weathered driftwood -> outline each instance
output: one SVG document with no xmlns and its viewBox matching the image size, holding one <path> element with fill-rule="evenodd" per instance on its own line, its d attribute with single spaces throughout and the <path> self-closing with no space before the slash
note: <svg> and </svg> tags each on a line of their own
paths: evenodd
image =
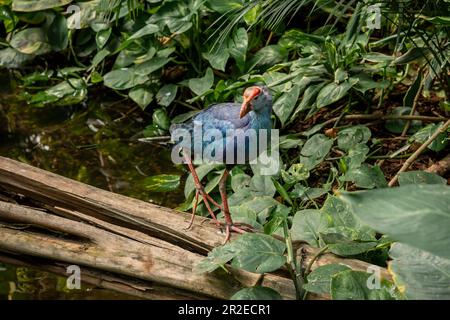
<svg viewBox="0 0 450 320">
<path fill-rule="evenodd" d="M 78 265 L 145 282 L 150 287 L 173 288 L 173 293 L 163 295 L 169 298 L 197 296 L 199 298 L 213 298 L 226 299 L 243 287 L 259 284 L 277 289 L 286 300 L 295 298 L 294 286 L 288 276 L 282 273 L 261 275 L 232 269 L 227 273 L 222 270 L 208 274 L 196 274 L 192 269 L 204 256 L 212 248 L 221 244 L 224 236 L 220 234 L 215 226 L 197 221 L 190 230 L 185 230 L 190 215 L 89 186 L 0 156 L 0 188 L 17 194 L 21 194 L 33 201 L 34 208 L 30 208 L 10 202 L 4 196 L 0 204 L 0 250 L 28 256 Z M 320 256 L 312 265 L 312 269 L 327 263 L 343 263 L 357 270 L 366 270 L 369 264 L 356 260 L 340 258 L 330 254 Z M 318 250 L 303 244 L 299 250 L 303 254 L 305 266 Z M 145 290 L 140 290 L 133 295 L 148 298 L 158 298 L 147 294 Z M 28 225 L 28 229 L 11 227 L 11 223 Z M 104 280 L 100 285 L 114 289 Z M 383 276 L 390 277 L 384 269 Z M 322 298 L 316 296 L 310 298 Z"/>
</svg>

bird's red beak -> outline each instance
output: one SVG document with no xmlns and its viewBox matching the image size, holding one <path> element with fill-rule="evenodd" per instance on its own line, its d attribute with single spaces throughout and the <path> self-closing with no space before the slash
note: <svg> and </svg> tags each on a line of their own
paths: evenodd
<svg viewBox="0 0 450 320">
<path fill-rule="evenodd" d="M 243 98 L 243 102 L 240 111 L 240 118 L 242 118 L 252 110 L 252 107 L 251 103 L 253 99 L 261 93 L 261 89 L 257 87 L 252 87 L 245 90 Z"/>
</svg>

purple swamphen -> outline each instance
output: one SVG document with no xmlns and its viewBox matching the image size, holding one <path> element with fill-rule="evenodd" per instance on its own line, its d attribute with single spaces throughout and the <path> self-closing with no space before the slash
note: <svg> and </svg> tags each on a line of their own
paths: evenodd
<svg viewBox="0 0 450 320">
<path fill-rule="evenodd" d="M 204 157 L 203 150 L 207 149 L 214 150 L 211 154 L 215 161 L 229 165 L 247 162 L 263 151 L 259 146 L 256 154 L 249 152 L 250 145 L 256 142 L 249 139 L 249 133 L 253 130 L 257 133 L 262 129 L 266 130 L 269 137 L 271 128 L 272 98 L 268 88 L 264 86 L 251 86 L 244 91 L 243 104 L 233 103 L 222 103 L 213 105 L 197 114 L 191 121 L 185 123 L 172 125 L 170 131 L 173 141 L 176 130 L 181 129 L 190 134 L 189 147 L 183 146 L 178 150 L 182 152 L 183 160 L 188 166 L 193 178 L 196 189 L 191 221 L 188 228 L 192 226 L 200 195 L 201 196 L 209 213 L 216 224 L 221 228 L 221 224 L 217 219 L 211 207 L 210 202 L 222 210 L 225 218 L 226 242 L 230 239 L 230 231 L 241 233 L 252 230 L 244 225 L 233 224 L 228 205 L 226 189 L 226 182 L 229 174 L 227 167 L 219 183 L 219 189 L 222 202 L 222 206 L 217 203 L 211 196 L 206 193 L 196 172 L 192 160 L 199 155 Z M 213 132 L 214 138 L 205 138 L 204 133 Z M 195 130 L 196 126 L 202 126 L 200 134 Z M 242 149 L 245 153 L 244 157 L 238 154 Z M 230 136 L 230 132 L 234 132 L 234 136 Z"/>
</svg>

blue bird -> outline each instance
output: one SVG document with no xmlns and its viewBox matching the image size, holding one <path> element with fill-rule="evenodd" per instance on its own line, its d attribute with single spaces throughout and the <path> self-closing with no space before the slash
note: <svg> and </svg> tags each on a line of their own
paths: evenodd
<svg viewBox="0 0 450 320">
<path fill-rule="evenodd" d="M 263 151 L 259 146 L 259 131 L 264 128 L 267 132 L 266 138 L 270 139 L 272 104 L 272 98 L 268 88 L 264 86 L 251 86 L 244 91 L 242 104 L 234 103 L 223 103 L 213 105 L 197 114 L 192 120 L 186 123 L 171 125 L 170 130 L 172 141 L 176 140 L 177 133 L 181 131 L 189 134 L 188 144 L 182 144 L 181 150 L 184 161 L 188 166 L 193 178 L 196 189 L 194 205 L 192 209 L 192 217 L 188 229 L 192 226 L 200 195 L 201 196 L 210 215 L 217 225 L 221 228 L 221 223 L 217 220 L 210 203 L 221 209 L 225 217 L 226 243 L 229 239 L 231 231 L 242 233 L 251 229 L 243 225 L 233 224 L 228 205 L 226 189 L 226 182 L 229 175 L 227 167 L 219 183 L 219 190 L 221 195 L 222 207 L 206 193 L 196 172 L 192 160 L 202 156 L 202 161 L 212 161 L 231 165 L 239 163 L 247 163 Z M 252 132 L 256 133 L 256 141 L 252 140 L 251 136 Z M 252 145 L 256 143 L 258 147 L 254 149 Z"/>
</svg>

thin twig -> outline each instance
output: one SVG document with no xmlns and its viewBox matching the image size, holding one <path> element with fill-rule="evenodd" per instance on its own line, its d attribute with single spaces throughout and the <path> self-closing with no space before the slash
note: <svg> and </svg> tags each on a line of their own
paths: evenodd
<svg viewBox="0 0 450 320">
<path fill-rule="evenodd" d="M 450 119 L 449 119 L 437 130 L 418 148 L 405 162 L 401 168 L 397 173 L 391 180 L 389 183 L 389 187 L 392 187 L 397 182 L 399 174 L 407 170 L 410 166 L 427 147 L 442 133 L 444 133 L 450 126 Z"/>
<path fill-rule="evenodd" d="M 421 81 L 419 88 L 414 99 L 412 108 L 410 114 L 410 115 L 414 115 L 415 111 L 417 107 L 418 101 L 422 91 L 423 85 L 423 81 Z M 411 121 L 412 120 L 407 120 L 403 129 L 401 136 L 406 136 L 407 133 L 410 127 Z"/>
<path fill-rule="evenodd" d="M 393 115 L 385 116 L 381 114 L 357 114 L 353 115 L 347 115 L 343 117 L 343 120 L 417 120 L 429 122 L 436 122 L 448 120 L 446 118 L 442 117 L 425 116 L 415 115 Z M 335 117 L 324 122 L 323 125 L 325 126 L 333 123 L 339 119 L 339 117 Z"/>
</svg>

